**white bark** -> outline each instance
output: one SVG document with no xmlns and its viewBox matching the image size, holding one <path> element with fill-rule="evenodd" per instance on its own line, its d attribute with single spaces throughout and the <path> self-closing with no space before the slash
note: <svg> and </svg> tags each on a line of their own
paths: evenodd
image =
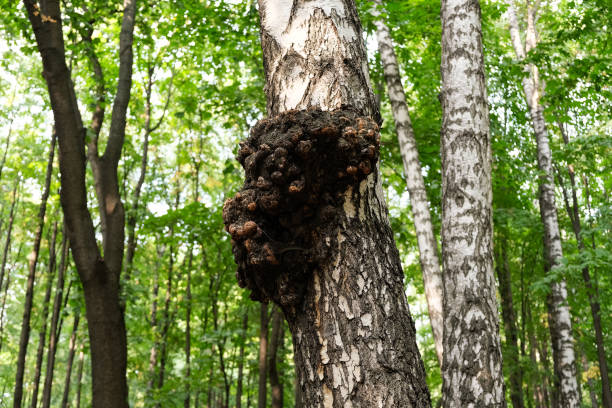
<svg viewBox="0 0 612 408">
<path fill-rule="evenodd" d="M 443 359 L 443 286 L 437 244 L 434 233 L 424 180 L 422 175 L 416 142 L 400 74 L 399 67 L 389 29 L 378 8 L 383 6 L 381 0 L 374 0 L 373 14 L 376 18 L 375 23 L 377 30 L 378 47 L 382 62 L 398 138 L 407 186 L 409 193 L 414 224 L 418 244 L 426 298 L 438 361 L 441 366 Z"/>
<path fill-rule="evenodd" d="M 307 278 L 303 299 L 295 305 L 285 305 L 283 309 L 292 333 L 298 381 L 303 406 L 314 407 L 429 407 L 430 403 L 423 366 L 416 344 L 414 326 L 403 291 L 403 273 L 390 226 L 377 168 L 374 164 L 366 173 L 368 178 L 333 193 L 334 219 L 311 232 L 323 234 L 317 241 L 330 250 L 330 255 L 321 260 Z M 332 111 L 342 107 L 357 109 L 360 117 L 368 116 L 379 122 L 378 108 L 371 88 L 361 27 L 354 2 L 350 0 L 259 0 L 261 31 L 269 115 L 274 116 L 293 110 L 318 109 Z M 275 119 L 269 118 L 267 126 L 271 126 Z M 360 127 L 351 125 L 349 133 Z"/>
<path fill-rule="evenodd" d="M 554 268 L 563 256 L 556 208 L 552 162 L 552 157 L 547 129 L 543 113 L 543 108 L 539 101 L 541 84 L 539 83 L 537 67 L 531 64 L 526 67 L 528 74 L 523 78 L 522 83 L 536 138 L 538 167 L 541 173 L 539 191 L 540 212 L 544 230 L 544 244 L 547 264 L 547 268 Z M 559 407 L 576 407 L 580 406 L 576 369 L 571 317 L 567 300 L 567 292 L 565 278 L 551 284 L 551 292 L 548 299 L 549 325 L 553 347 L 553 356 L 555 376 L 555 404 Z M 524 48 L 520 38 L 520 34 L 516 12 L 511 3 L 508 12 L 509 27 L 512 42 L 517 58 L 523 60 L 527 52 L 537 45 L 537 32 L 535 28 L 535 9 L 530 5 L 527 12 L 527 30 Z"/>
<path fill-rule="evenodd" d="M 348 0 L 307 1 L 287 0 L 259 0 L 261 27 L 261 34 L 266 80 L 266 93 L 268 97 L 268 114 L 272 116 L 288 110 L 316 107 L 326 110 L 333 110 L 347 103 L 362 110 L 366 114 L 378 120 L 378 115 L 374 95 L 371 89 L 366 54 L 361 34 L 362 30 L 356 10 Z"/>
<path fill-rule="evenodd" d="M 444 352 L 443 375 L 443 405 L 448 408 L 486 406 L 505 407 L 504 389 L 492 247 L 492 221 L 491 152 L 489 132 L 489 118 L 483 60 L 480 8 L 478 1 L 444 0 L 441 7 L 442 27 L 442 88 L 441 97 L 443 112 L 441 139 L 443 207 L 442 244 L 444 279 Z"/>
</svg>

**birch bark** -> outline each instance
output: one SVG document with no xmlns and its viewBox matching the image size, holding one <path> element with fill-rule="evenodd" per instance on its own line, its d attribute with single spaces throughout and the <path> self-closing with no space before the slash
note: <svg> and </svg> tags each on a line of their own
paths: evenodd
<svg viewBox="0 0 612 408">
<path fill-rule="evenodd" d="M 492 218 L 491 153 L 488 110 L 483 55 L 480 5 L 478 1 L 454 0 L 443 0 L 441 9 L 442 27 L 442 61 L 441 65 L 442 83 L 441 99 L 443 114 L 441 138 L 442 172 L 442 245 L 444 280 L 444 326 L 443 407 L 505 406 L 504 387 L 492 247 Z"/>
<path fill-rule="evenodd" d="M 329 201 L 334 203 L 333 220 L 324 227 L 329 233 L 316 240 L 332 254 L 319 261 L 305 278 L 305 286 L 296 299 L 282 305 L 293 338 L 296 368 L 303 406 L 344 407 L 359 406 L 400 407 L 429 407 L 430 403 L 423 365 L 415 340 L 415 330 L 403 290 L 403 274 L 389 221 L 376 165 L 361 167 L 368 176 L 361 182 L 334 192 Z M 359 115 L 379 121 L 380 117 L 370 83 L 362 31 L 354 2 L 349 0 L 315 1 L 293 0 L 259 0 L 261 33 L 269 117 L 290 112 L 316 112 L 350 108 Z M 347 166 L 347 173 L 356 174 L 358 168 Z"/>
<path fill-rule="evenodd" d="M 377 30 L 378 47 L 382 63 L 401 153 L 407 187 L 409 192 L 414 225 L 418 244 L 426 298 L 438 361 L 441 366 L 443 359 L 443 301 L 443 286 L 437 244 L 434 233 L 424 180 L 422 174 L 417 147 L 402 83 L 398 63 L 389 29 L 381 14 L 379 9 L 382 5 L 382 0 L 374 0 L 373 14 L 376 18 L 375 23 Z"/>
<path fill-rule="evenodd" d="M 527 74 L 523 79 L 522 83 L 536 139 L 538 167 L 541 173 L 539 184 L 539 201 L 541 218 L 544 228 L 544 246 L 546 261 L 546 268 L 550 270 L 556 266 L 563 256 L 556 208 L 552 162 L 552 158 L 547 128 L 540 99 L 540 87 L 538 69 L 532 64 L 526 67 Z M 576 365 L 571 317 L 567 300 L 567 291 L 565 278 L 551 283 L 551 291 L 547 300 L 549 327 L 553 348 L 553 356 L 555 379 L 555 395 L 552 399 L 557 407 L 578 407 L 580 403 L 576 373 Z M 528 3 L 525 47 L 521 41 L 518 20 L 514 7 L 511 3 L 508 12 L 509 28 L 512 42 L 517 58 L 522 61 L 527 53 L 537 45 L 536 18 L 536 11 L 532 4 Z"/>
</svg>

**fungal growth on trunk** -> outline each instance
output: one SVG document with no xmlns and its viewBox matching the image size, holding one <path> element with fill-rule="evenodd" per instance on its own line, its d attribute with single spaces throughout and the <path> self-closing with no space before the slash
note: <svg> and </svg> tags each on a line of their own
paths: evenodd
<svg viewBox="0 0 612 408">
<path fill-rule="evenodd" d="M 335 242 L 336 210 L 343 205 L 345 192 L 349 186 L 357 186 L 375 167 L 378 159 L 380 138 L 378 124 L 368 117 L 363 117 L 356 109 L 342 108 L 331 112 L 319 110 L 288 111 L 270 119 L 263 119 L 254 126 L 248 139 L 241 143 L 237 158 L 245 170 L 246 180 L 242 189 L 224 204 L 223 216 L 226 229 L 232 237 L 233 255 L 238 266 L 237 277 L 240 286 L 250 289 L 252 299 L 263 301 L 271 300 L 284 307 L 300 305 L 309 276 L 319 262 L 329 256 Z"/>
</svg>

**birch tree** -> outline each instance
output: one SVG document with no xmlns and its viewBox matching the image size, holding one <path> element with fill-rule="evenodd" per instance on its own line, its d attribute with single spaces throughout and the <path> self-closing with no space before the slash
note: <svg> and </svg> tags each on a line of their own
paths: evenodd
<svg viewBox="0 0 612 408">
<path fill-rule="evenodd" d="M 377 32 L 378 47 L 383 68 L 400 148 L 407 188 L 409 192 L 414 225 L 419 249 L 420 261 L 430 321 L 432 327 L 437 357 L 441 365 L 443 360 L 442 350 L 443 334 L 443 286 L 437 244 L 432 223 L 424 180 L 418 155 L 416 142 L 400 74 L 399 67 L 389 29 L 379 10 L 382 5 L 381 0 L 374 0 L 374 13 Z"/>
<path fill-rule="evenodd" d="M 252 298 L 265 302 L 272 300 L 281 306 L 293 337 L 296 370 L 303 406 L 344 407 L 348 406 L 427 407 L 430 403 L 423 365 L 415 341 L 415 329 L 403 290 L 403 273 L 391 230 L 377 167 L 380 118 L 370 82 L 361 27 L 354 2 L 347 0 L 323 1 L 296 1 L 259 0 L 268 117 L 251 129 L 251 136 L 241 144 L 238 157 L 246 172 L 246 181 L 242 190 L 224 205 L 224 222 L 232 237 L 239 285 L 250 288 Z"/>
<path fill-rule="evenodd" d="M 541 95 L 538 70 L 534 64 L 528 64 L 522 82 L 524 93 L 536 139 L 538 167 L 541 173 L 539 181 L 539 196 L 540 214 L 544 230 L 544 246 L 547 271 L 553 269 L 560 261 L 563 256 L 555 198 L 552 158 L 547 128 L 540 99 Z M 551 282 L 550 293 L 547 300 L 549 327 L 553 348 L 553 358 L 555 378 L 555 389 L 553 397 L 553 407 L 578 407 L 580 402 L 576 372 L 576 366 L 571 317 L 567 300 L 567 291 L 565 279 L 561 278 Z M 537 45 L 536 18 L 536 7 L 528 2 L 527 15 L 527 29 L 525 35 L 525 46 L 521 40 L 517 16 L 513 4 L 508 9 L 508 17 L 511 40 L 517 58 L 522 61 L 528 52 Z"/>
<path fill-rule="evenodd" d="M 504 391 L 495 280 L 493 269 L 491 155 L 488 108 L 483 55 L 480 3 L 461 0 L 443 0 L 441 9 L 442 27 L 442 60 L 441 64 L 442 84 L 441 99 L 443 114 L 441 137 L 442 177 L 442 245 L 444 280 L 444 328 L 443 407 L 506 406 Z"/>
</svg>

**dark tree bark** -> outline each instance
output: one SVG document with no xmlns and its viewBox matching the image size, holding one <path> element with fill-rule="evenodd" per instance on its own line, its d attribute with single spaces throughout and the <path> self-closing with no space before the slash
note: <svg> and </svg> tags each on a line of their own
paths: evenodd
<svg viewBox="0 0 612 408">
<path fill-rule="evenodd" d="M 45 221 L 47 202 L 49 196 L 51 179 L 53 174 L 53 163 L 55 151 L 56 137 L 56 132 L 53 130 L 50 146 L 47 164 L 46 174 L 39 209 L 32 251 L 28 257 L 28 276 L 26 286 L 23 317 L 22 321 L 17 366 L 14 396 L 13 404 L 14 408 L 20 408 L 22 403 L 23 393 L 23 382 L 27 351 L 31 328 L 30 324 L 36 274 L 36 269 Z"/>
<path fill-rule="evenodd" d="M 302 390 L 303 406 L 379 406 L 428 407 L 430 403 L 423 365 L 415 340 L 415 330 L 403 290 L 403 273 L 390 226 L 377 166 L 379 139 L 378 124 L 380 117 L 370 83 L 361 25 L 353 1 L 260 0 L 261 35 L 265 69 L 268 118 L 259 122 L 241 148 L 239 158 L 248 173 L 243 190 L 224 206 L 224 221 L 234 240 L 234 253 L 238 266 L 239 284 L 252 290 L 252 298 L 264 301 L 272 300 L 281 305 L 293 337 L 296 373 Z"/>
<path fill-rule="evenodd" d="M 258 384 L 258 408 L 266 408 L 267 396 L 267 367 L 268 359 L 267 355 L 268 349 L 268 305 L 265 303 L 261 303 L 260 308 L 260 322 L 259 345 L 259 358 L 258 367 L 259 371 Z"/>
<path fill-rule="evenodd" d="M 249 313 L 248 307 L 244 312 L 242 326 L 242 335 L 243 339 L 240 345 L 239 354 L 238 369 L 238 373 L 236 393 L 236 408 L 242 408 L 243 379 L 244 375 L 244 364 L 245 346 L 247 337 L 248 325 L 248 311 Z"/>
<path fill-rule="evenodd" d="M 509 377 L 510 381 L 510 395 L 513 408 L 524 408 L 524 404 L 522 388 L 522 370 L 519 358 L 518 333 L 514 308 L 512 289 L 512 281 L 507 252 L 507 238 L 502 236 L 500 244 L 501 247 L 496 258 L 496 267 L 499 283 L 499 290 L 501 298 L 502 316 L 506 336 L 508 363 L 510 373 Z"/>
<path fill-rule="evenodd" d="M 161 327 L 159 345 L 159 369 L 157 377 L 156 386 L 157 390 L 162 390 L 165 379 L 166 361 L 167 363 L 168 336 L 172 318 L 170 308 L 173 297 L 174 265 L 174 251 L 173 244 L 170 244 L 169 253 L 169 261 L 163 312 L 162 311 Z M 174 238 L 173 228 L 171 227 L 170 239 Z M 157 403 L 156 407 L 161 407 L 161 403 Z"/>
<path fill-rule="evenodd" d="M 10 285 L 11 277 L 10 272 L 7 276 L 6 282 L 4 287 L 4 291 L 2 299 L 2 304 L 0 308 L 0 352 L 2 349 L 4 337 L 4 315 L 6 304 L 8 290 Z M 17 260 L 20 257 L 23 243 L 22 245 L 21 243 L 17 253 Z"/>
<path fill-rule="evenodd" d="M 9 224 L 8 224 L 6 237 L 2 255 L 2 262 L 0 266 L 0 290 L 1 290 L 3 283 L 5 275 L 8 258 L 10 251 L 12 236 L 12 231 L 14 223 L 15 215 L 15 209 L 17 205 L 18 199 L 18 190 L 20 182 L 20 179 L 16 179 L 13 188 L 10 210 L 9 215 Z"/>
<path fill-rule="evenodd" d="M 81 398 L 82 380 L 83 376 L 84 358 L 83 344 L 81 344 L 81 349 L 79 353 L 79 359 L 77 379 L 76 403 L 76 408 L 80 408 L 81 402 Z"/>
<path fill-rule="evenodd" d="M 442 29 L 442 61 L 441 65 L 442 83 L 441 100 L 443 112 L 441 137 L 442 175 L 442 247 L 444 278 L 444 321 L 443 406 L 448 408 L 463 406 L 489 406 L 506 407 L 504 388 L 494 270 L 493 272 L 491 153 L 488 110 L 483 55 L 480 5 L 478 1 L 454 0 L 443 0 L 441 9 Z"/>
<path fill-rule="evenodd" d="M 271 395 L 272 399 L 271 404 L 271 408 L 282 408 L 283 404 L 283 385 L 279 376 L 277 365 L 277 358 L 278 350 L 282 345 L 284 334 L 284 318 L 281 311 L 276 307 L 274 307 L 272 313 L 272 331 L 270 335 L 268 358 L 268 372 L 270 383 Z"/>
<path fill-rule="evenodd" d="M 49 305 L 52 290 L 52 286 L 55 274 L 56 254 L 55 250 L 58 227 L 56 222 L 53 229 L 52 237 L 49 244 L 49 262 L 48 266 L 46 288 L 42 308 L 42 317 L 41 328 L 39 334 L 39 340 L 37 353 L 32 396 L 30 408 L 37 408 L 38 396 L 44 351 L 46 342 L 47 322 L 48 317 Z"/>
<path fill-rule="evenodd" d="M 193 246 L 190 249 L 187 272 L 186 293 L 186 297 L 185 301 L 186 305 L 185 320 L 186 324 L 185 333 L 185 391 L 184 408 L 189 408 L 191 396 L 191 312 L 192 304 L 191 281 L 191 271 L 193 264 Z"/>
<path fill-rule="evenodd" d="M 10 141 L 12 132 L 12 128 L 13 120 L 11 120 L 9 124 L 9 129 L 5 143 L 5 146 L 1 161 L 0 162 L 0 181 L 2 178 L 2 174 L 6 160 L 10 145 Z"/>
<path fill-rule="evenodd" d="M 163 251 L 158 248 L 157 252 L 158 256 L 154 274 L 154 282 L 152 290 L 152 297 L 151 314 L 149 323 L 154 337 L 154 343 L 150 351 L 148 371 L 148 378 L 146 392 L 146 399 L 149 400 L 152 394 L 155 383 L 159 348 L 160 348 L 159 325 L 157 305 L 159 294 L 159 279 L 160 261 L 163 257 Z"/>
<path fill-rule="evenodd" d="M 94 226 L 87 205 L 86 182 L 86 165 L 84 129 L 70 72 L 66 63 L 60 7 L 60 2 L 56 0 L 43 2 L 40 6 L 34 0 L 23 0 L 36 40 L 43 64 L 43 74 L 47 83 L 59 145 L 59 157 L 62 187 L 60 195 L 73 257 L 84 289 L 91 351 L 92 371 L 92 404 L 94 408 L 116 408 L 127 407 L 127 385 L 125 375 L 127 361 L 126 338 L 124 316 L 119 300 L 119 280 L 124 248 L 124 210 L 119 194 L 117 175 L 117 167 L 125 137 L 126 113 L 130 97 L 132 70 L 132 47 L 136 0 L 124 0 L 124 6 L 119 43 L 119 73 L 108 138 L 104 155 L 98 156 L 95 130 L 88 154 L 94 178 L 99 204 L 102 232 L 103 258 L 97 243 Z M 101 127 L 103 115 L 103 104 L 98 104 L 91 127 Z"/>
<path fill-rule="evenodd" d="M 71 335 L 69 343 L 68 357 L 66 365 L 67 368 L 65 380 L 62 400 L 61 405 L 62 408 L 68 408 L 68 400 L 70 391 L 70 387 L 71 377 L 75 353 L 76 351 L 76 342 L 77 332 L 80 318 L 80 314 L 78 311 L 74 316 L 73 326 Z"/>
<path fill-rule="evenodd" d="M 57 347 L 57 343 L 60 333 L 59 327 L 62 302 L 64 297 L 65 275 L 69 261 L 68 254 L 67 236 L 64 233 L 61 248 L 61 255 L 56 286 L 54 301 L 52 312 L 51 323 L 49 331 L 49 343 L 48 347 L 45 377 L 43 391 L 42 404 L 43 408 L 49 408 L 51 403 L 51 395 L 54 373 L 55 359 Z"/>
</svg>

